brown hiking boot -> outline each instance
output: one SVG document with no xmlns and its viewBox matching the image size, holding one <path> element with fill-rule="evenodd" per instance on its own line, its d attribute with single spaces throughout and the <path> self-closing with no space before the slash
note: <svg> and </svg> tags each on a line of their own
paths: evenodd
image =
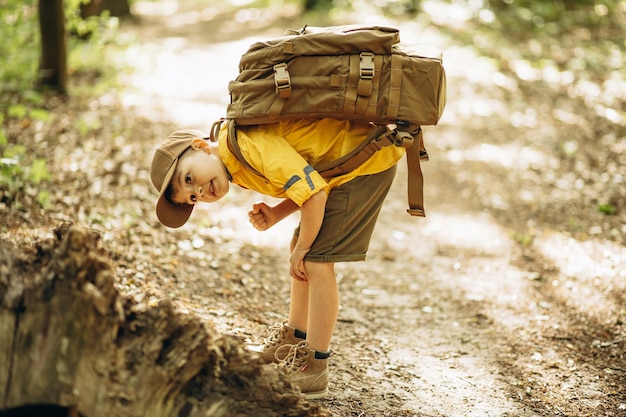
<svg viewBox="0 0 626 417">
<path fill-rule="evenodd" d="M 280 366 L 288 370 L 292 384 L 298 387 L 305 396 L 307 400 L 325 398 L 328 394 L 328 357 L 324 359 L 316 359 L 314 350 L 310 349 L 307 342 L 303 341 L 290 347 L 287 355 L 284 360 L 280 362 Z M 287 349 L 287 346 L 284 346 L 276 352 L 277 356 Z"/>
<path fill-rule="evenodd" d="M 249 346 L 249 350 L 259 353 L 269 362 L 274 362 L 283 360 L 287 354 L 289 350 L 285 349 L 280 355 L 276 355 L 276 351 L 282 346 L 289 345 L 295 345 L 304 340 L 296 336 L 296 329 L 287 325 L 287 322 L 282 323 L 276 324 L 270 328 L 268 336 L 265 340 L 263 345 Z"/>
</svg>

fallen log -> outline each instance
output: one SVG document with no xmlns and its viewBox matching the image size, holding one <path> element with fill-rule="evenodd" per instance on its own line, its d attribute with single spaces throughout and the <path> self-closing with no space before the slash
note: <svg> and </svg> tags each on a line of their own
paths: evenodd
<svg viewBox="0 0 626 417">
<path fill-rule="evenodd" d="M 99 246 L 99 234 L 73 225 L 56 228 L 54 237 L 20 249 L 0 240 L 0 417 L 34 415 L 85 417 L 135 417 L 278 416 L 327 416 L 327 412 L 317 405 L 307 402 L 278 367 L 264 362 L 247 351 L 237 338 L 221 334 L 205 325 L 196 316 L 178 313 L 168 301 L 152 307 L 121 296 L 114 286 L 115 276 L 108 253 Z"/>
</svg>

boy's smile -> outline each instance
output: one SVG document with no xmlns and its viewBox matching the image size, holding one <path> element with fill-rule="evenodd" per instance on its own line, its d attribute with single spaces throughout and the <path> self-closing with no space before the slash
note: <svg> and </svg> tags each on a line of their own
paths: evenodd
<svg viewBox="0 0 626 417">
<path fill-rule="evenodd" d="M 217 149 L 211 150 L 206 142 L 199 140 L 192 143 L 192 147 L 179 157 L 178 163 L 170 184 L 172 188 L 171 201 L 176 203 L 193 205 L 198 202 L 214 202 L 222 198 L 229 191 L 229 179 L 224 166 L 218 156 L 211 152 L 217 152 Z"/>
</svg>

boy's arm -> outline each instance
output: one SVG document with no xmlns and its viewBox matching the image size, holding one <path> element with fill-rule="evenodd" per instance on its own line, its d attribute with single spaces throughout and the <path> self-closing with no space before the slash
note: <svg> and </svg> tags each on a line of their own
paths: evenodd
<svg viewBox="0 0 626 417">
<path fill-rule="evenodd" d="M 309 198 L 303 205 L 301 209 L 301 223 L 299 236 L 294 248 L 290 257 L 290 272 L 292 277 L 299 280 L 306 281 L 307 279 L 303 264 L 304 256 L 308 253 L 320 230 L 324 217 L 327 195 L 326 191 L 322 190 Z"/>
<path fill-rule="evenodd" d="M 250 223 L 258 230 L 262 231 L 268 229 L 291 214 L 299 209 L 299 206 L 290 199 L 285 199 L 278 204 L 272 207 L 263 202 L 253 204 L 252 208 L 248 213 Z"/>
<path fill-rule="evenodd" d="M 301 220 L 299 237 L 293 249 L 290 259 L 290 273 L 293 278 L 303 281 L 307 279 L 304 268 L 303 261 L 304 257 L 310 249 L 318 234 L 322 224 L 324 216 L 327 197 L 326 191 L 322 190 L 310 197 L 301 207 Z M 248 213 L 251 224 L 258 230 L 266 230 L 298 209 L 298 205 L 291 200 L 287 199 L 272 207 L 268 206 L 265 202 L 255 203 L 252 209 Z"/>
</svg>

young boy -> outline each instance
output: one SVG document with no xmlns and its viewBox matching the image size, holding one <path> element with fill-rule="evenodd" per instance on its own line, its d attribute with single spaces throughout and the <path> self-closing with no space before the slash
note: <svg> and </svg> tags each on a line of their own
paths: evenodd
<svg viewBox="0 0 626 417">
<path fill-rule="evenodd" d="M 287 322 L 274 327 L 263 348 L 263 355 L 277 360 L 290 370 L 291 379 L 310 400 L 327 396 L 330 345 L 338 314 L 339 299 L 334 267 L 336 262 L 364 260 L 378 215 L 395 175 L 396 163 L 404 153 L 404 148 L 393 146 L 384 147 L 354 171 L 326 180 L 312 166 L 334 160 L 352 150 L 373 130 L 368 123 L 326 119 L 290 121 L 267 125 L 237 128 L 238 144 L 247 163 L 263 176 L 259 176 L 239 161 L 230 150 L 227 139 L 228 129 L 222 128 L 216 143 L 207 141 L 208 135 L 198 130 L 175 131 L 155 152 L 151 168 L 151 179 L 160 194 L 155 210 L 160 222 L 169 227 L 180 227 L 188 220 L 196 203 L 217 201 L 227 194 L 231 183 L 271 196 L 285 199 L 273 207 L 263 202 L 255 203 L 248 214 L 250 223 L 258 230 L 266 230 L 297 210 L 301 213 L 300 223 L 293 235 L 290 247 L 291 300 Z"/>
</svg>

